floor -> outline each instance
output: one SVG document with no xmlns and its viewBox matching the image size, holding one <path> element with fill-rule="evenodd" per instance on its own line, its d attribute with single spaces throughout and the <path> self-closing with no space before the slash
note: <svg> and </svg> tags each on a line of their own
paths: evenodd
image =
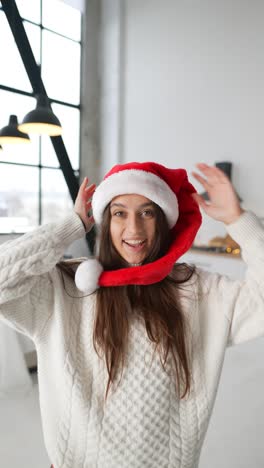
<svg viewBox="0 0 264 468">
<path fill-rule="evenodd" d="M 39 401 L 37 374 L 32 374 L 32 389 L 25 395 L 0 398 L 0 466 L 12 468 L 50 468 L 50 463 L 44 445 L 40 418 Z"/>
</svg>

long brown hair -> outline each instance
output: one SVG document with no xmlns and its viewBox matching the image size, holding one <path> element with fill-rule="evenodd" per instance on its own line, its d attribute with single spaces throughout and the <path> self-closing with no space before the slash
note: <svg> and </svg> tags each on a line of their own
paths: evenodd
<svg viewBox="0 0 264 468">
<path fill-rule="evenodd" d="M 176 264 L 171 274 L 158 283 L 147 285 L 135 285 L 99 288 L 96 293 L 96 312 L 93 337 L 94 347 L 98 355 L 104 354 L 108 373 L 108 381 L 106 391 L 106 398 L 111 385 L 116 382 L 124 367 L 131 317 L 135 313 L 139 314 L 145 324 L 147 336 L 155 345 L 154 349 L 159 352 L 162 366 L 165 372 L 168 356 L 172 354 L 176 375 L 176 387 L 180 398 L 184 398 L 190 390 L 190 372 L 187 345 L 187 336 L 188 322 L 181 309 L 180 296 L 179 291 L 183 288 L 182 284 L 190 280 L 196 268 L 185 264 Z M 111 270 L 129 266 L 115 249 L 111 241 L 110 228 L 111 213 L 109 204 L 104 212 L 99 241 L 99 260 L 105 270 Z M 156 224 L 155 242 L 144 263 L 149 263 L 163 256 L 170 244 L 170 231 L 164 214 L 158 205 L 154 204 Z M 183 385 L 184 391 L 180 397 L 180 389 Z"/>
</svg>

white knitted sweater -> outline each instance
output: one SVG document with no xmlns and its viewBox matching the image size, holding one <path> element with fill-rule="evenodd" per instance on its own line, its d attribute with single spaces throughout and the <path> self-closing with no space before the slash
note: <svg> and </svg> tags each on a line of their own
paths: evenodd
<svg viewBox="0 0 264 468">
<path fill-rule="evenodd" d="M 188 284 L 181 304 L 189 322 L 189 350 L 191 357 L 192 389 L 189 397 L 179 401 L 175 393 L 175 376 L 164 372 L 157 354 L 153 354 L 153 347 L 147 336 L 144 326 L 138 319 L 132 322 L 124 371 L 121 382 L 116 391 L 110 393 L 105 404 L 104 397 L 107 375 L 104 363 L 94 351 L 92 341 L 95 295 L 82 298 L 73 281 L 64 275 L 66 292 L 63 286 L 61 272 L 55 266 L 68 246 L 75 240 L 84 236 L 84 228 L 78 216 L 73 213 L 60 222 L 44 226 L 13 241 L 1 245 L 0 258 L 0 316 L 4 322 L 33 339 L 37 348 L 40 401 L 44 438 L 49 458 L 56 468 L 196 468 L 215 398 L 227 345 L 239 343 L 264 334 L 264 231 L 258 219 L 250 212 L 243 214 L 237 222 L 228 227 L 228 232 L 242 246 L 244 258 L 248 265 L 247 279 L 243 282 L 234 281 L 222 276 L 199 271 L 198 280 Z"/>
</svg>

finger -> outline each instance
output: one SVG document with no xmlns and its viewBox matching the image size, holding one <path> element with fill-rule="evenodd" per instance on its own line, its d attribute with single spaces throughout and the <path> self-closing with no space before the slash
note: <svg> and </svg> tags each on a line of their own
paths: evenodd
<svg viewBox="0 0 264 468">
<path fill-rule="evenodd" d="M 222 182 L 226 181 L 228 179 L 224 172 L 222 170 L 215 166 L 210 166 L 206 164 L 202 163 L 197 163 L 196 166 L 208 179 L 209 183 L 213 183 Z"/>
<path fill-rule="evenodd" d="M 214 168 L 205 164 L 198 164 L 200 163 L 196 164 L 196 166 L 199 170 L 203 174 L 207 176 L 208 175 L 213 174 L 213 170 Z"/>
<path fill-rule="evenodd" d="M 88 177 L 85 176 L 81 184 L 81 186 L 83 186 L 87 185 L 88 181 Z"/>
<path fill-rule="evenodd" d="M 85 189 L 86 186 L 88 182 L 88 178 L 86 177 L 85 176 L 79 188 L 79 190 L 77 196 L 77 197 L 79 196 L 83 196 Z"/>
<path fill-rule="evenodd" d="M 89 186 L 84 189 L 82 193 L 83 194 L 83 198 L 86 200 L 90 199 L 91 198 L 92 198 L 94 192 L 96 187 L 95 184 L 93 184 Z"/>
<path fill-rule="evenodd" d="M 228 176 L 219 168 L 217 167 L 213 168 L 215 169 L 215 173 L 217 173 L 220 180 L 223 181 L 229 180 Z"/>
<path fill-rule="evenodd" d="M 91 191 L 93 192 L 95 190 L 96 186 L 95 184 L 91 184 L 91 185 L 85 188 L 85 190 L 86 192 Z"/>
<path fill-rule="evenodd" d="M 196 193 L 193 193 L 192 196 L 194 199 L 198 204 L 202 208 L 206 211 L 206 209 L 207 209 L 209 205 L 208 204 L 203 198 L 202 196 Z"/>
<path fill-rule="evenodd" d="M 205 174 L 215 173 L 217 169 L 217 167 L 215 166 L 211 166 L 204 163 L 198 163 L 194 165 L 199 169 L 199 170 Z"/>
<path fill-rule="evenodd" d="M 210 166 L 208 164 L 200 162 L 201 163 L 196 163 L 195 166 L 201 168 L 209 168 Z"/>
<path fill-rule="evenodd" d="M 198 174 L 199 173 L 193 172 L 191 173 L 194 178 L 203 186 L 206 191 L 211 187 L 210 183 L 203 177 Z"/>
</svg>

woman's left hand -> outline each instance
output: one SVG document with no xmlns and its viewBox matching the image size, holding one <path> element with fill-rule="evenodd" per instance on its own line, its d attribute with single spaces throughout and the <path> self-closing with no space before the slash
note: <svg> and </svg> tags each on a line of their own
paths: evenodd
<svg viewBox="0 0 264 468">
<path fill-rule="evenodd" d="M 193 194 L 194 198 L 204 211 L 208 215 L 214 219 L 225 223 L 226 224 L 230 224 L 236 221 L 244 211 L 241 207 L 233 186 L 228 177 L 219 168 L 202 163 L 198 163 L 196 166 L 202 174 L 203 176 L 195 172 L 192 172 L 193 177 L 200 183 L 208 194 L 209 198 L 207 203 L 200 194 Z"/>
</svg>

